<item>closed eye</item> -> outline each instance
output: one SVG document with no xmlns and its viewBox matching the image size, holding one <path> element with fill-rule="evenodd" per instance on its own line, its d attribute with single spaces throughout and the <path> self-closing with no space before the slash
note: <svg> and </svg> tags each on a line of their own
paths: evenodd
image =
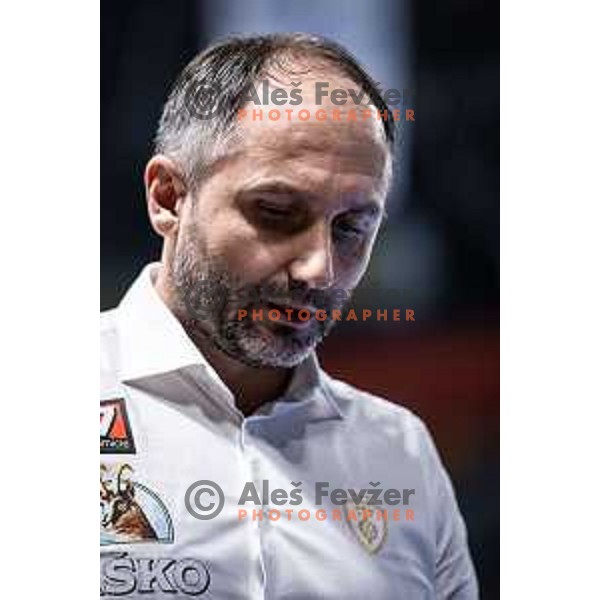
<svg viewBox="0 0 600 600">
<path fill-rule="evenodd" d="M 247 215 L 258 227 L 267 232 L 279 235 L 291 235 L 300 231 L 306 226 L 309 216 L 306 208 L 296 202 L 282 201 L 262 197 L 253 201 Z"/>
<path fill-rule="evenodd" d="M 260 200 L 257 203 L 258 210 L 263 214 L 269 217 L 276 218 L 286 218 L 292 215 L 293 211 L 289 207 L 280 205 Z"/>
<path fill-rule="evenodd" d="M 367 236 L 376 227 L 377 217 L 373 214 L 369 212 L 355 212 L 353 211 L 337 218 L 334 222 L 334 233 L 343 239 L 357 240 Z"/>
<path fill-rule="evenodd" d="M 352 235 L 357 236 L 364 235 L 365 231 L 364 229 L 358 226 L 351 223 L 345 222 L 340 222 L 335 224 L 335 228 L 337 232 L 341 233 L 344 235 Z"/>
</svg>

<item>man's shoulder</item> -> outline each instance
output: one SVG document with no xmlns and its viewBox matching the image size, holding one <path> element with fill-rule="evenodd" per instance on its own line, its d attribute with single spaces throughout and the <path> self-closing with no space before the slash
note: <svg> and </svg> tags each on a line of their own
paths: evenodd
<svg viewBox="0 0 600 600">
<path fill-rule="evenodd" d="M 441 463 L 435 443 L 428 428 L 421 418 L 400 403 L 394 402 L 345 382 L 326 375 L 327 387 L 343 417 L 343 431 L 349 441 L 362 452 L 380 452 L 382 456 L 394 456 L 396 461 L 403 456 L 421 467 L 429 478 L 438 476 L 441 472 Z"/>
<path fill-rule="evenodd" d="M 419 417 L 400 403 L 395 402 L 354 386 L 349 383 L 325 374 L 328 390 L 332 395 L 343 416 L 356 421 L 364 427 L 370 426 L 382 433 L 388 432 L 393 435 L 399 433 L 429 436 L 427 428 Z"/>
</svg>

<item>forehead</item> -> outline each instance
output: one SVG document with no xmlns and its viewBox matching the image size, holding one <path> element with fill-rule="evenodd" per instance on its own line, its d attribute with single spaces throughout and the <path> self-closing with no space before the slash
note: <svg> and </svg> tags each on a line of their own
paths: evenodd
<svg viewBox="0 0 600 600">
<path fill-rule="evenodd" d="M 333 192 L 337 188 L 354 188 L 365 191 L 377 187 L 383 177 L 386 157 L 384 153 L 379 153 L 368 143 L 362 143 L 356 138 L 345 139 L 321 125 L 307 125 L 301 124 L 272 129 L 258 128 L 245 138 L 239 150 L 239 161 L 247 161 L 247 165 L 255 176 L 282 175 L 297 179 L 307 185 Z"/>
<path fill-rule="evenodd" d="M 383 190 L 391 159 L 382 124 L 374 118 L 361 119 L 361 110 L 371 108 L 366 101 L 360 107 L 350 102 L 342 106 L 332 104 L 328 97 L 321 98 L 320 103 L 315 96 L 316 82 L 327 82 L 330 89 L 357 89 L 357 84 L 345 77 L 320 70 L 303 77 L 301 89 L 302 103 L 293 104 L 290 97 L 284 104 L 271 102 L 258 105 L 249 102 L 245 107 L 246 116 L 239 121 L 237 129 L 236 155 L 239 162 L 245 161 L 251 166 L 253 179 L 261 176 L 280 175 L 295 178 L 303 184 L 331 192 L 346 190 L 374 194 Z M 285 81 L 285 77 L 272 77 L 268 80 L 271 90 L 279 88 L 289 92 L 298 88 Z M 280 117 L 274 120 L 268 116 L 274 110 Z M 357 115 L 356 121 L 348 117 L 352 111 Z M 324 119 L 318 120 L 318 111 Z"/>
</svg>

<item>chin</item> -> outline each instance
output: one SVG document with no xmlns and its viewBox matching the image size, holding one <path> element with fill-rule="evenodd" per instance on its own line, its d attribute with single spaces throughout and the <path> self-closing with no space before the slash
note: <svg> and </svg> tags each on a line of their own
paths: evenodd
<svg viewBox="0 0 600 600">
<path fill-rule="evenodd" d="M 305 360 L 310 354 L 315 346 L 313 345 L 298 347 L 298 345 L 291 346 L 287 343 L 285 344 L 276 344 L 269 347 L 262 346 L 260 349 L 250 346 L 244 349 L 244 358 L 248 359 L 256 365 L 262 367 L 291 368 L 296 366 Z"/>
<path fill-rule="evenodd" d="M 228 328 L 228 332 L 215 341 L 220 350 L 241 363 L 257 368 L 293 368 L 305 360 L 311 353 L 317 345 L 321 337 L 316 331 L 308 332 L 292 331 L 288 329 L 279 331 L 260 326 L 254 326 L 248 329 L 239 327 Z"/>
<path fill-rule="evenodd" d="M 310 354 L 316 345 L 312 344 L 308 345 L 291 344 L 287 340 L 286 343 L 274 344 L 270 344 L 242 343 L 237 353 L 237 359 L 252 366 L 266 368 L 291 368 L 296 366 L 305 360 Z"/>
</svg>

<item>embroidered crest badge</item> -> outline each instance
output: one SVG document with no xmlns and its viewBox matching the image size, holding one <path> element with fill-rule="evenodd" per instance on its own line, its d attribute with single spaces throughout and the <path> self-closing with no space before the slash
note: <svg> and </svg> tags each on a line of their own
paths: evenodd
<svg viewBox="0 0 600 600">
<path fill-rule="evenodd" d="M 383 517 L 382 512 L 375 507 L 371 506 L 365 501 L 358 503 L 348 499 L 344 507 L 346 522 L 355 536 L 361 544 L 369 553 L 374 554 L 380 550 L 387 537 L 387 530 L 388 526 L 387 522 Z"/>
</svg>

